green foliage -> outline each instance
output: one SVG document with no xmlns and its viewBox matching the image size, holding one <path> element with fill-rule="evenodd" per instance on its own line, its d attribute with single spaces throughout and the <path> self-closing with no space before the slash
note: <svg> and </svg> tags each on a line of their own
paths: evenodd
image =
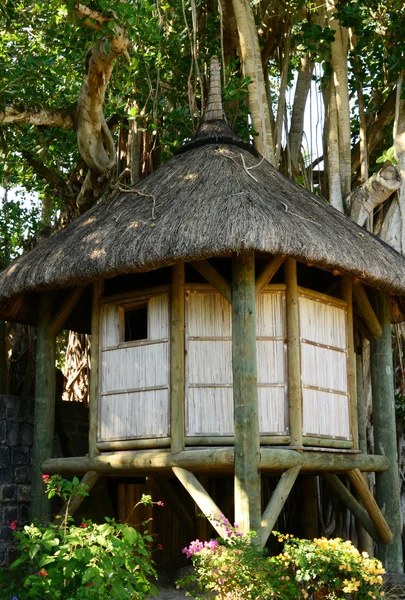
<svg viewBox="0 0 405 600">
<path fill-rule="evenodd" d="M 394 147 L 390 147 L 389 149 L 383 152 L 381 156 L 376 159 L 376 163 L 381 163 L 390 162 L 393 164 L 398 164 L 398 162 L 396 158 L 395 157 L 395 149 Z"/>
<path fill-rule="evenodd" d="M 109 600 L 114 597 L 123 600 L 143 600 L 156 590 L 149 580 L 156 577 L 151 556 L 150 544 L 153 540 L 146 531 L 142 534 L 132 527 L 107 518 L 103 524 L 96 524 L 87 520 L 77 526 L 68 515 L 68 506 L 73 494 L 87 495 L 87 488 L 74 477 L 71 482 L 58 475 L 53 476 L 43 475 L 49 499 L 56 496 L 67 503 L 66 512 L 60 524 L 50 524 L 46 527 L 32 524 L 18 531 L 16 521 L 11 526 L 18 540 L 20 556 L 11 566 L 11 571 L 18 571 L 19 587 L 14 583 L 13 592 L 19 600 Z M 143 496 L 141 503 L 152 504 L 151 496 Z"/>
<path fill-rule="evenodd" d="M 220 521 L 227 531 L 227 539 L 202 543 L 197 540 L 182 551 L 191 558 L 195 569 L 195 576 L 186 577 L 177 583 L 184 587 L 197 582 L 197 590 L 189 593 L 195 597 L 204 597 L 204 593 L 215 593 L 219 600 L 230 598 L 237 600 L 267 600 L 271 598 L 279 600 L 298 600 L 316 593 L 318 597 L 331 600 L 344 599 L 348 595 L 355 600 L 367 600 L 380 598 L 385 594 L 381 591 L 383 568 L 379 561 L 368 557 L 367 553 L 360 553 L 350 542 L 339 539 L 328 540 L 324 538 L 311 540 L 299 539 L 289 535 L 282 535 L 274 532 L 279 542 L 285 545 L 279 556 L 268 557 L 255 544 L 255 534 L 241 535 L 236 524 L 232 527 L 222 515 Z"/>
</svg>

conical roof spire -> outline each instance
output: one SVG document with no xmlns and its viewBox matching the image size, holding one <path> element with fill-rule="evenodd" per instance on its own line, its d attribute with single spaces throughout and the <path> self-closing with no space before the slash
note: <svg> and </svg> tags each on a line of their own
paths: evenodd
<svg viewBox="0 0 405 600">
<path fill-rule="evenodd" d="M 208 97 L 206 110 L 203 118 L 203 122 L 215 120 L 220 120 L 224 119 L 224 115 L 222 103 L 222 91 L 220 71 L 220 66 L 218 58 L 214 55 L 211 59 L 210 64 L 210 76 Z"/>
</svg>

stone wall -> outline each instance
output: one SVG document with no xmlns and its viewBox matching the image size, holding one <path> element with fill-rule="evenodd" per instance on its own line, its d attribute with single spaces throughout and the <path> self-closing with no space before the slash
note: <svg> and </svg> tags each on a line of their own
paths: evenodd
<svg viewBox="0 0 405 600">
<path fill-rule="evenodd" d="M 0 396 L 0 566 L 8 565 L 13 561 L 16 553 L 16 546 L 10 525 L 14 520 L 18 521 L 19 526 L 29 523 L 29 510 L 32 452 L 34 405 L 34 399 L 11 396 Z M 56 408 L 54 450 L 53 457 L 66 456 L 84 456 L 88 450 L 87 438 L 88 432 L 88 409 L 81 403 L 56 401 Z"/>
</svg>

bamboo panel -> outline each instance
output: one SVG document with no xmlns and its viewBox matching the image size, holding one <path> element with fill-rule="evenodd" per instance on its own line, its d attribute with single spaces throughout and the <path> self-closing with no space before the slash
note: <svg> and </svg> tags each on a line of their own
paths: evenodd
<svg viewBox="0 0 405 600">
<path fill-rule="evenodd" d="M 299 299 L 301 338 L 313 341 L 318 343 L 343 349 L 346 349 L 346 312 L 344 308 L 332 305 L 329 305 L 322 301 L 315 300 L 301 296 Z"/>
<path fill-rule="evenodd" d="M 284 341 L 261 340 L 256 342 L 257 354 L 257 372 L 258 384 L 286 384 L 285 353 L 285 345 Z"/>
<path fill-rule="evenodd" d="M 188 384 L 232 384 L 232 345 L 231 341 L 197 341 L 189 340 L 187 352 L 187 380 Z"/>
<path fill-rule="evenodd" d="M 149 340 L 158 340 L 170 337 L 169 336 L 169 298 L 168 294 L 161 294 L 163 295 L 153 296 L 149 299 L 148 305 L 149 309 Z"/>
<path fill-rule="evenodd" d="M 229 337 L 232 335 L 231 314 L 231 307 L 221 294 L 209 292 L 205 293 L 188 291 L 186 295 L 187 327 L 187 335 L 191 337 Z"/>
<path fill-rule="evenodd" d="M 350 430 L 349 407 L 348 397 L 344 395 L 339 395 L 323 391 L 303 389 L 303 431 L 304 435 L 320 435 L 350 439 Z"/>
<path fill-rule="evenodd" d="M 104 305 L 101 309 L 101 348 L 112 347 L 117 346 L 120 341 L 120 331 L 118 306 L 114 304 L 112 305 Z"/>
<path fill-rule="evenodd" d="M 346 393 L 348 388 L 347 375 L 347 358 L 346 353 L 332 350 L 304 343 L 301 343 L 302 384 Z"/>
<path fill-rule="evenodd" d="M 186 435 L 233 435 L 233 392 L 232 388 L 211 388 L 189 388 L 187 396 Z"/>
<path fill-rule="evenodd" d="M 256 305 L 257 316 L 256 329 L 257 336 L 268 337 L 285 337 L 285 292 L 263 292 L 257 296 Z"/>
<path fill-rule="evenodd" d="M 107 393 L 111 391 L 168 385 L 169 373 L 168 342 L 162 342 L 149 345 L 126 347 L 106 351 L 102 353 L 101 380 L 101 393 Z"/>
<path fill-rule="evenodd" d="M 283 434 L 287 432 L 286 424 L 287 418 L 286 391 L 284 386 L 275 388 L 269 387 L 259 387 L 258 390 L 259 416 L 259 430 L 261 434 Z"/>
<path fill-rule="evenodd" d="M 156 390 L 104 396 L 100 400 L 100 420 L 98 442 L 109 441 L 151 436 L 169 436 L 169 393 L 167 389 Z"/>
</svg>

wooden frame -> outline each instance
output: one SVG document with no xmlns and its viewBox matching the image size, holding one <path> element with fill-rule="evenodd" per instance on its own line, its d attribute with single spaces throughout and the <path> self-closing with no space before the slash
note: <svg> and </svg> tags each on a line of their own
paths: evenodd
<svg viewBox="0 0 405 600">
<path fill-rule="evenodd" d="M 170 389 L 171 411 L 170 431 L 171 435 L 171 450 L 173 454 L 180 452 L 184 449 L 185 423 L 185 292 L 184 288 L 185 282 L 185 266 L 183 262 L 172 267 L 171 317 L 170 342 Z"/>
<path fill-rule="evenodd" d="M 99 395 L 101 372 L 99 368 L 100 362 L 100 350 L 101 346 L 100 341 L 100 300 L 103 292 L 104 282 L 100 280 L 93 283 L 92 310 L 92 317 L 91 328 L 92 342 L 94 350 L 91 354 L 91 371 L 89 391 L 89 453 L 90 459 L 98 454 L 97 443 L 99 424 Z"/>
<path fill-rule="evenodd" d="M 221 448 L 189 448 L 183 451 L 173 454 L 170 449 L 163 449 L 128 451 L 101 454 L 93 458 L 87 457 L 54 458 L 45 461 L 42 466 L 46 473 L 81 474 L 91 471 L 108 474 L 128 473 L 134 475 L 135 470 L 137 474 L 170 473 L 171 469 L 176 466 L 197 472 L 213 474 L 234 473 L 235 453 L 234 448 L 224 447 Z M 260 447 L 260 468 L 262 472 L 270 473 L 279 473 L 296 466 L 301 466 L 301 471 L 311 473 L 318 472 L 343 473 L 357 468 L 362 472 L 385 472 L 389 467 L 389 461 L 384 455 L 370 455 L 325 451 L 310 451 L 300 452 L 293 449 L 285 448 Z"/>
<path fill-rule="evenodd" d="M 291 445 L 298 446 L 302 446 L 302 398 L 301 375 L 301 352 L 299 314 L 298 298 L 297 275 L 296 261 L 291 258 L 287 258 L 285 262 L 286 304 L 287 344 L 287 368 L 290 434 L 291 438 Z"/>
</svg>

